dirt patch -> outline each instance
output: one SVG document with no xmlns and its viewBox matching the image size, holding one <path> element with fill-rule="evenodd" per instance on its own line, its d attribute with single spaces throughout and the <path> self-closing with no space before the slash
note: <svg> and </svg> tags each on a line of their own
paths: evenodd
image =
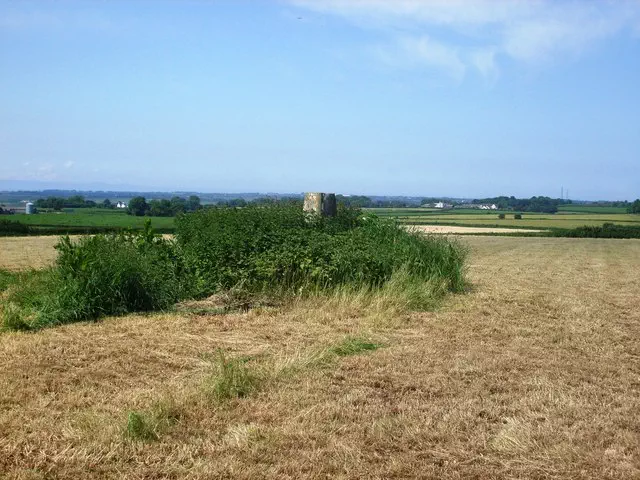
<svg viewBox="0 0 640 480">
<path fill-rule="evenodd" d="M 545 230 L 529 229 L 521 229 L 492 227 L 474 227 L 456 226 L 434 225 L 412 225 L 408 228 L 413 231 L 418 231 L 431 234 L 466 234 L 489 233 L 537 233 Z"/>
</svg>

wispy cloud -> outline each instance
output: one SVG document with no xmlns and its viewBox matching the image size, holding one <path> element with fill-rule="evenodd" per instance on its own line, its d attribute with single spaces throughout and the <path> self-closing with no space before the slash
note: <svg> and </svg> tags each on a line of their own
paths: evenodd
<svg viewBox="0 0 640 480">
<path fill-rule="evenodd" d="M 65 169 L 69 169 L 73 167 L 75 163 L 74 161 L 66 161 L 63 165 Z"/>
<path fill-rule="evenodd" d="M 379 31 L 389 46 L 382 59 L 390 60 L 390 52 L 395 51 L 399 59 L 405 61 L 408 54 L 425 67 L 438 69 L 458 81 L 471 70 L 488 79 L 495 79 L 499 74 L 501 60 L 510 59 L 525 65 L 545 65 L 572 56 L 582 55 L 598 42 L 622 33 L 637 33 L 640 22 L 640 0 L 563 1 L 553 0 L 327 0 L 290 0 L 294 5 L 317 13 L 341 17 L 361 28 Z"/>
</svg>

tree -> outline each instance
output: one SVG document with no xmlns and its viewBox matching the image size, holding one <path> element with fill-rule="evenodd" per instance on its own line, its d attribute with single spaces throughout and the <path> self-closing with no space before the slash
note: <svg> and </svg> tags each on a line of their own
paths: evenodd
<svg viewBox="0 0 640 480">
<path fill-rule="evenodd" d="M 101 205 L 103 209 L 104 208 L 109 209 L 114 208 L 113 205 L 109 199 L 108 198 L 104 200 Z"/>
<path fill-rule="evenodd" d="M 149 207 L 145 214 L 152 216 L 170 217 L 173 216 L 172 206 L 170 201 L 166 199 L 162 199 L 158 200 L 151 200 L 149 203 Z"/>
<path fill-rule="evenodd" d="M 71 208 L 79 208 L 83 207 L 85 203 L 85 198 L 81 195 L 76 195 L 68 197 L 65 201 L 64 199 L 64 207 Z"/>
<path fill-rule="evenodd" d="M 192 195 L 188 197 L 187 204 L 186 206 L 188 211 L 194 211 L 198 210 L 202 207 L 200 202 L 201 202 L 200 198 L 198 196 Z"/>
<path fill-rule="evenodd" d="M 128 213 L 131 215 L 140 216 L 144 216 L 149 208 L 145 198 L 141 196 L 139 196 L 131 199 L 129 203 L 128 209 Z"/>
<path fill-rule="evenodd" d="M 185 199 L 181 197 L 175 196 L 171 198 L 170 203 L 171 210 L 173 215 L 176 215 L 180 213 L 184 213 L 186 209 L 186 205 L 187 203 Z"/>
<path fill-rule="evenodd" d="M 636 199 L 627 209 L 628 213 L 636 214 L 640 214 L 640 199 Z"/>
</svg>

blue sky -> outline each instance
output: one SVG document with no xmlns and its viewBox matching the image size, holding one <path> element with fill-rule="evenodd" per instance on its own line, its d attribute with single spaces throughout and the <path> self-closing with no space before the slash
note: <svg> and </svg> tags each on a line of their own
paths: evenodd
<svg viewBox="0 0 640 480">
<path fill-rule="evenodd" d="M 223 1 L 62 1 L 0 1 L 0 188 L 47 187 L 94 189 L 192 190 L 210 192 L 278 192 L 333 191 L 338 193 L 477 197 L 504 194 L 526 197 L 534 195 L 559 196 L 561 185 L 576 199 L 632 199 L 640 197 L 640 1 L 361 0 Z"/>
</svg>

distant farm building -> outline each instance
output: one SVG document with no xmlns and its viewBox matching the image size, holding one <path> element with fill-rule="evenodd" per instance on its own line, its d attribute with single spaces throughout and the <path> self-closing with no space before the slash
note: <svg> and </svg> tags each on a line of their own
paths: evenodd
<svg viewBox="0 0 640 480">
<path fill-rule="evenodd" d="M 453 205 L 442 202 L 438 202 L 434 204 L 433 208 L 442 209 L 448 209 L 453 208 Z"/>
<path fill-rule="evenodd" d="M 119 208 L 123 209 L 127 208 L 127 204 L 124 202 L 118 201 L 115 206 L 115 208 Z"/>
</svg>

